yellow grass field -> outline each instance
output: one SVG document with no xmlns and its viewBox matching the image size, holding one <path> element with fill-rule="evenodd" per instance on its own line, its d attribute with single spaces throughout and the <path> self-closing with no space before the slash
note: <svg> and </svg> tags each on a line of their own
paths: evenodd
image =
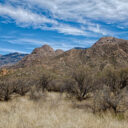
<svg viewBox="0 0 128 128">
<path fill-rule="evenodd" d="M 26 95 L 26 97 L 18 97 L 8 102 L 0 102 L 0 128 L 128 128 L 128 121 L 126 120 L 118 120 L 115 118 L 110 115 L 112 114 L 107 114 L 101 117 L 95 115 L 90 112 L 88 112 L 84 109 L 73 108 L 72 106 L 72 102 L 66 100 L 58 94 L 54 93 L 48 93 L 46 99 L 42 99 L 38 101 L 34 101 L 29 99 Z"/>
</svg>

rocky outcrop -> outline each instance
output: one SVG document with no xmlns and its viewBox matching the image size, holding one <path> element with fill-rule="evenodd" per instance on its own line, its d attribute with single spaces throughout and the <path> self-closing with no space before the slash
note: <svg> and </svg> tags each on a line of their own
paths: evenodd
<svg viewBox="0 0 128 128">
<path fill-rule="evenodd" d="M 17 67 L 23 67 L 37 65 L 44 64 L 49 60 L 50 60 L 54 57 L 59 55 L 63 53 L 63 50 L 56 50 L 56 51 L 48 45 L 43 45 L 43 46 L 39 48 L 35 48 L 30 55 L 29 55 L 24 58 L 18 63 L 14 66 Z"/>
</svg>

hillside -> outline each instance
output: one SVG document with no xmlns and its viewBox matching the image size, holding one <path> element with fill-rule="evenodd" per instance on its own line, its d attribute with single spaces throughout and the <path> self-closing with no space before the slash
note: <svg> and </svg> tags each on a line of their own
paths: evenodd
<svg viewBox="0 0 128 128">
<path fill-rule="evenodd" d="M 83 56 L 84 56 L 85 63 L 92 66 L 93 67 L 97 67 L 102 70 L 105 66 L 109 64 L 114 66 L 116 68 L 122 67 L 126 67 L 128 64 L 128 42 L 127 40 L 119 39 L 112 37 L 105 37 L 103 38 L 102 38 L 95 43 L 92 47 L 85 52 Z"/>
<path fill-rule="evenodd" d="M 19 61 L 28 54 L 14 53 L 9 53 L 11 54 L 4 55 L 0 55 L 0 67 L 7 66 L 9 66 L 15 64 Z"/>
<path fill-rule="evenodd" d="M 111 37 L 106 37 L 99 39 L 92 47 L 84 50 L 85 49 L 72 49 L 68 51 L 67 51 L 60 55 L 55 57 L 52 60 L 48 61 L 50 67 L 51 64 L 51 67 L 62 70 L 62 67 L 64 70 L 62 71 L 65 71 L 71 67 L 74 66 L 81 65 L 81 64 L 89 66 L 92 68 L 94 68 L 96 70 L 103 70 L 106 66 L 111 65 L 116 68 L 127 67 L 128 63 L 128 41 L 126 40 L 119 39 Z"/>
<path fill-rule="evenodd" d="M 122 67 L 126 67 L 128 64 L 128 42 L 127 40 L 119 39 L 112 37 L 104 37 L 100 39 L 93 45 L 93 46 L 87 49 L 75 49 L 75 48 L 68 51 L 64 52 L 61 50 L 54 51 L 50 46 L 46 45 L 42 46 L 41 48 L 37 48 L 29 55 L 24 58 L 18 63 L 13 67 L 17 68 L 30 66 L 37 65 L 44 65 L 45 67 L 57 70 L 63 71 L 67 71 L 70 67 L 75 66 L 82 64 L 90 66 L 90 67 L 98 70 L 102 70 L 108 65 L 112 65 L 116 68 Z"/>
</svg>

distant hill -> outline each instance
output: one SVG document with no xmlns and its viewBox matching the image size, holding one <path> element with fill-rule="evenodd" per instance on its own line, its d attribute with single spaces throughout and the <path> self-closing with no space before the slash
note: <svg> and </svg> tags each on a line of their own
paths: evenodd
<svg viewBox="0 0 128 128">
<path fill-rule="evenodd" d="M 0 55 L 0 67 L 7 66 L 9 66 L 15 64 L 19 61 L 28 54 L 23 54 L 19 53 L 15 52 L 17 53 L 12 53 L 5 55 Z"/>
<path fill-rule="evenodd" d="M 86 49 L 88 48 L 78 47 L 73 48 L 76 49 Z"/>
</svg>

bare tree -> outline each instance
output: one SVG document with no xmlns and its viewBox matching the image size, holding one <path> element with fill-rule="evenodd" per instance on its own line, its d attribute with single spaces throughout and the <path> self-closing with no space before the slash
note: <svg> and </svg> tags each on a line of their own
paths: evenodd
<svg viewBox="0 0 128 128">
<path fill-rule="evenodd" d="M 13 92 L 13 86 L 10 85 L 12 85 L 12 81 L 0 81 L 0 99 L 6 101 L 8 101 L 10 98 L 10 96 Z"/>
<path fill-rule="evenodd" d="M 72 76 L 73 80 L 77 83 L 72 87 L 72 90 L 75 90 L 76 96 L 79 97 L 77 98 L 81 100 L 85 98 L 86 98 L 87 94 L 91 91 L 92 91 L 92 76 L 91 75 L 93 74 L 91 74 L 89 69 L 82 66 L 83 67 L 80 67 L 73 72 Z"/>
<path fill-rule="evenodd" d="M 52 79 L 52 76 L 51 75 L 47 73 L 43 73 L 41 78 L 40 79 L 40 85 L 42 89 L 42 91 L 43 93 L 45 89 L 47 89 L 49 84 Z"/>
</svg>

